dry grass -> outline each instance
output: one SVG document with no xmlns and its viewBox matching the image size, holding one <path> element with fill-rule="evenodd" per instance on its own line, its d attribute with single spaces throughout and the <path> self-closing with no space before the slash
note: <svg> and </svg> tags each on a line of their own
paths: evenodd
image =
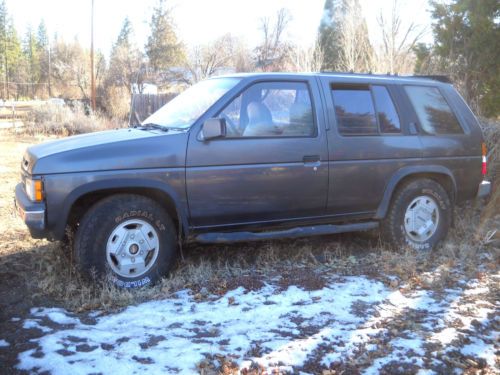
<svg viewBox="0 0 500 375">
<path fill-rule="evenodd" d="M 14 270 L 22 277 L 28 287 L 28 291 L 46 299 L 47 303 L 55 303 L 75 311 L 94 309 L 110 310 L 142 301 L 168 297 L 172 292 L 188 287 L 198 292 L 203 286 L 216 293 L 222 293 L 232 280 L 248 276 L 267 280 L 297 273 L 298 269 L 347 275 L 364 274 L 392 283 L 390 275 L 395 276 L 400 283 L 438 288 L 446 287 L 458 277 L 465 275 L 475 276 L 479 272 L 498 269 L 500 251 L 493 232 L 499 228 L 500 218 L 497 206 L 487 205 L 488 216 L 478 202 L 458 208 L 456 227 L 443 247 L 432 254 L 418 254 L 411 250 L 389 251 L 380 242 L 376 232 L 330 236 L 314 238 L 221 246 L 187 246 L 184 250 L 184 260 L 179 259 L 178 264 L 170 276 L 154 287 L 135 291 L 118 290 L 107 282 L 92 283 L 82 278 L 72 265 L 70 253 L 62 244 L 32 239 L 24 225 L 15 215 L 12 205 L 14 187 L 19 179 L 19 164 L 24 150 L 28 145 L 48 139 L 44 136 L 30 137 L 0 133 L 0 176 L 4 182 L 0 186 L 0 274 Z M 461 270 L 461 276 L 456 274 L 456 269 Z"/>
<path fill-rule="evenodd" d="M 27 116 L 25 123 L 25 130 L 30 136 L 35 134 L 65 136 L 93 132 L 103 130 L 107 130 L 126 126 L 122 121 L 111 120 L 97 113 L 87 115 L 82 104 L 76 103 L 71 107 L 66 105 L 62 106 L 49 103 L 43 105 L 32 109 Z"/>
</svg>

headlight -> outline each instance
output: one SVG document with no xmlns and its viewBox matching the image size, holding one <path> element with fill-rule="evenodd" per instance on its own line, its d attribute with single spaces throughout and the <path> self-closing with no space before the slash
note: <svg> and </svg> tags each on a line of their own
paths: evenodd
<svg viewBox="0 0 500 375">
<path fill-rule="evenodd" d="M 26 179 L 25 182 L 25 190 L 27 194 L 29 199 L 34 202 L 41 202 L 43 199 L 43 182 L 40 180 L 36 180 Z"/>
</svg>

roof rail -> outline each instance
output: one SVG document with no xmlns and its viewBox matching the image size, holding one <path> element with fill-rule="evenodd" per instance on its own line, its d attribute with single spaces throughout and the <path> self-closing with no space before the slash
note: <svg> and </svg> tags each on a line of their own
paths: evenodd
<svg viewBox="0 0 500 375">
<path fill-rule="evenodd" d="M 411 78 L 418 78 L 429 79 L 445 83 L 452 83 L 452 81 L 449 76 L 441 75 L 414 75 L 410 76 L 407 77 Z"/>
<path fill-rule="evenodd" d="M 356 73 L 352 71 L 352 70 L 348 72 L 344 72 L 332 71 L 323 70 L 319 72 L 322 74 L 354 74 L 362 76 L 368 76 L 402 78 L 415 78 L 428 79 L 445 83 L 453 83 L 449 76 L 441 75 L 400 75 L 397 73 L 391 73 L 389 72 L 385 74 L 373 74 L 372 72 L 366 73 Z"/>
</svg>

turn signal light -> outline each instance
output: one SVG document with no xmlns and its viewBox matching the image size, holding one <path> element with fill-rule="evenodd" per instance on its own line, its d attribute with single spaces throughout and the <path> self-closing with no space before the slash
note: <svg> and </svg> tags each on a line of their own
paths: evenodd
<svg viewBox="0 0 500 375">
<path fill-rule="evenodd" d="M 34 183 L 34 193 L 35 201 L 42 201 L 43 199 L 43 185 L 41 180 L 35 180 Z"/>
</svg>

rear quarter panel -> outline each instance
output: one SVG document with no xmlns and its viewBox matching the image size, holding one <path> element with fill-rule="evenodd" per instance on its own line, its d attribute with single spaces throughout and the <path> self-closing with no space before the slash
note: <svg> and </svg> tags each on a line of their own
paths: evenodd
<svg viewBox="0 0 500 375">
<path fill-rule="evenodd" d="M 423 157 L 428 164 L 440 165 L 449 169 L 455 178 L 457 188 L 456 195 L 456 200 L 461 201 L 474 198 L 477 192 L 478 186 L 482 180 L 481 167 L 482 159 L 481 143 L 483 139 L 481 130 L 476 118 L 460 96 L 452 86 L 448 84 L 439 85 L 440 90 L 455 114 L 464 131 L 464 134 L 449 134 L 436 136 L 421 134 L 420 137 L 422 145 Z"/>
</svg>

